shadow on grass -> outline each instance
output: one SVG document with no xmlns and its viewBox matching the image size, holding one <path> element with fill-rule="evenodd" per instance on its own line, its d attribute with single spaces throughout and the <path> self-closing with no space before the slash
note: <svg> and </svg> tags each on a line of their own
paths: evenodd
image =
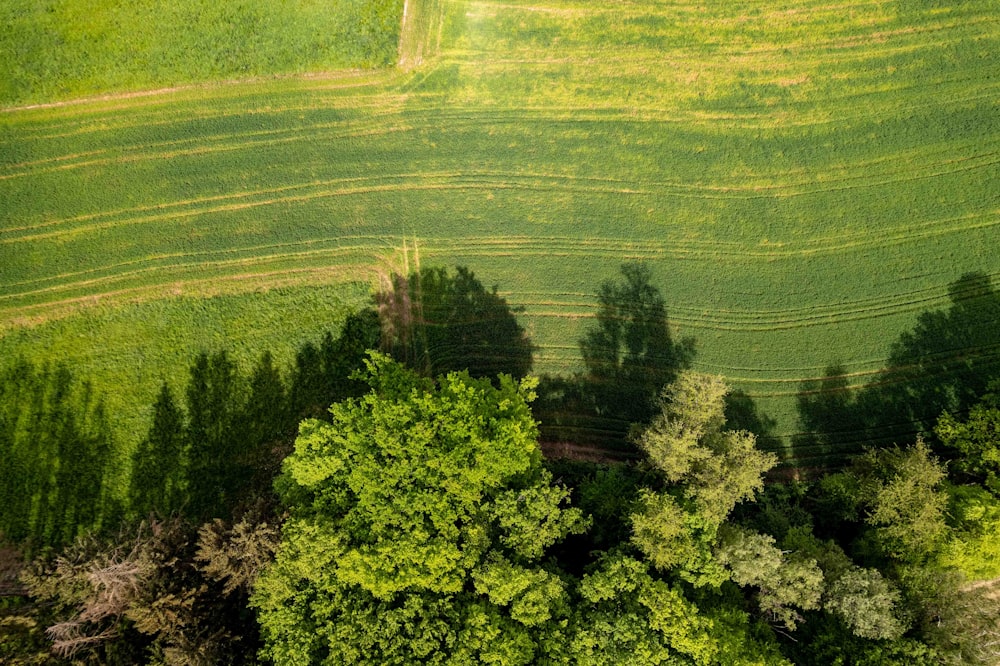
<svg viewBox="0 0 1000 666">
<path fill-rule="evenodd" d="M 843 366 L 835 364 L 828 367 L 824 379 L 802 383 L 798 398 L 798 407 L 801 433 L 792 442 L 793 457 L 810 465 L 838 467 L 865 448 L 910 444 L 919 435 L 931 438 L 934 425 L 944 412 L 962 416 L 985 394 L 991 381 L 1000 377 L 1000 292 L 996 291 L 989 276 L 980 272 L 966 273 L 948 287 L 950 307 L 921 313 L 913 329 L 902 334 L 893 344 L 885 368 L 867 385 L 859 389 L 851 388 Z"/>
<path fill-rule="evenodd" d="M 535 408 L 536 418 L 541 422 L 541 440 L 552 442 L 566 441 L 586 445 L 622 449 L 634 448 L 627 438 L 632 425 L 648 423 L 657 410 L 657 398 L 662 388 L 674 380 L 678 371 L 689 366 L 694 354 L 694 342 L 690 338 L 675 343 L 670 333 L 664 300 L 652 283 L 649 269 L 642 264 L 626 263 L 621 268 L 620 279 L 603 282 L 598 294 L 597 324 L 586 331 L 579 344 L 586 371 L 570 377 L 543 376 Z"/>
</svg>

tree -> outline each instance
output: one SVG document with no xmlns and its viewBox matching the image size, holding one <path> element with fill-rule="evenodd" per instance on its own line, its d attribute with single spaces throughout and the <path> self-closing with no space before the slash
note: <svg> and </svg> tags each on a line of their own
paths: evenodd
<svg viewBox="0 0 1000 666">
<path fill-rule="evenodd" d="M 823 588 L 823 575 L 815 559 L 784 552 L 776 546 L 774 537 L 725 524 L 737 503 L 751 499 L 763 486 L 763 474 L 777 462 L 775 454 L 757 451 L 752 433 L 725 430 L 725 396 L 728 389 L 721 378 L 684 371 L 664 390 L 661 399 L 661 413 L 635 438 L 667 485 L 665 491 L 641 490 L 636 513 L 632 514 L 633 542 L 659 570 L 673 573 L 697 586 L 708 585 L 718 587 L 728 579 L 741 586 L 755 588 L 758 605 L 766 619 L 793 630 L 803 617 L 796 611 L 818 608 Z"/>
<path fill-rule="evenodd" d="M 275 563 L 262 575 L 253 603 L 259 609 L 267 656 L 279 664 L 316 663 L 533 663 L 549 646 L 563 643 L 551 636 L 569 610 L 566 583 L 558 571 L 543 563 L 546 550 L 566 535 L 584 530 L 582 513 L 564 506 L 570 491 L 551 484 L 551 476 L 542 468 L 536 428 L 528 408 L 533 382 L 500 375 L 496 386 L 463 372 L 444 375 L 436 383 L 375 352 L 366 364 L 370 391 L 361 398 L 342 401 L 331 408 L 331 422 L 305 421 L 277 485 L 290 512 Z"/>
<path fill-rule="evenodd" d="M 865 569 L 854 567 L 832 582 L 827 591 L 824 608 L 833 613 L 859 637 L 871 639 L 898 639 L 903 635 L 905 627 L 896 616 L 895 610 L 900 600 L 900 592 L 875 569 Z"/>
<path fill-rule="evenodd" d="M 157 663 L 172 666 L 200 666 L 255 663 L 256 624 L 247 612 L 246 601 L 262 563 L 273 553 L 278 531 L 264 523 L 245 520 L 231 527 L 218 520 L 203 526 L 197 537 L 178 518 L 165 521 L 142 522 L 109 539 L 91 535 L 77 540 L 56 557 L 34 561 L 23 577 L 36 604 L 36 618 L 49 622 L 46 632 L 53 652 L 76 663 L 122 664 Z"/>
<path fill-rule="evenodd" d="M 721 532 L 716 555 L 722 565 L 729 569 L 731 580 L 742 587 L 753 587 L 757 589 L 757 600 L 760 608 L 767 620 L 781 625 L 794 631 L 803 618 L 795 609 L 810 610 L 818 608 L 823 589 L 824 576 L 815 560 L 796 553 L 787 553 L 777 547 L 773 537 L 729 526 Z"/>
<path fill-rule="evenodd" d="M 650 461 L 663 475 L 667 482 L 682 485 L 684 498 L 694 504 L 691 508 L 712 525 L 719 525 L 739 502 L 752 498 L 763 486 L 763 474 L 777 463 L 776 455 L 755 449 L 755 436 L 745 431 L 725 430 L 724 397 L 728 389 L 721 378 L 686 371 L 680 373 L 676 381 L 664 389 L 660 402 L 661 412 L 650 425 L 636 436 L 636 441 L 649 457 Z"/>
<path fill-rule="evenodd" d="M 961 456 L 953 462 L 955 467 L 980 481 L 995 494 L 1000 496 L 1000 381 L 992 385 L 990 391 L 970 411 L 967 419 L 961 420 L 946 411 L 940 418 L 934 432 L 945 445 L 957 450 Z"/>
<path fill-rule="evenodd" d="M 893 560 L 904 561 L 923 561 L 940 547 L 947 533 L 944 514 L 947 504 L 947 496 L 940 486 L 946 475 L 944 468 L 931 454 L 926 444 L 919 439 L 914 446 L 904 450 L 897 448 L 880 451 L 871 451 L 856 462 L 855 469 L 860 479 L 860 500 L 865 513 L 865 522 L 871 529 L 868 536 L 877 550 Z"/>
</svg>

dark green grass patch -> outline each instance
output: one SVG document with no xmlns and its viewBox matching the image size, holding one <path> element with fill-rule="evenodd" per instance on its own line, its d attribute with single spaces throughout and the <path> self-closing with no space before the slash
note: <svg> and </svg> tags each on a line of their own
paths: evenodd
<svg viewBox="0 0 1000 666">
<path fill-rule="evenodd" d="M 402 6 L 402 0 L 241 0 L 236 2 L 207 0 L 9 0 L 0 4 L 0 105 L 50 101 L 106 92 L 172 86 L 194 82 L 351 67 L 387 66 L 395 61 Z"/>
</svg>

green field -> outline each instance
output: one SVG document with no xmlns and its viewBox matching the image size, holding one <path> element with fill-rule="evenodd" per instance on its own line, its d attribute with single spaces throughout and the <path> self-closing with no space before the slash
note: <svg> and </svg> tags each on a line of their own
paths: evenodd
<svg viewBox="0 0 1000 666">
<path fill-rule="evenodd" d="M 408 0 L 398 67 L 223 84 L 0 112 L 0 354 L 69 359 L 110 387 L 130 372 L 130 390 L 151 398 L 161 375 L 176 376 L 181 351 L 207 344 L 186 312 L 227 302 L 261 315 L 236 317 L 223 339 L 248 350 L 300 328 L 288 303 L 308 285 L 371 285 L 418 256 L 421 264 L 465 264 L 525 311 L 520 317 L 538 345 L 537 370 L 562 373 L 579 367 L 577 340 L 595 312 L 598 285 L 628 259 L 650 264 L 677 335 L 697 338 L 696 369 L 723 374 L 777 418 L 782 436 L 795 433 L 794 395 L 801 382 L 839 360 L 860 384 L 881 366 L 892 342 L 925 309 L 947 306 L 947 283 L 973 269 L 1000 278 L 1000 15 L 993 0 L 954 2 L 643 2 Z M 168 343 L 177 354 L 145 353 Z M 151 320 L 135 336 L 128 323 Z M 353 290 L 343 304 L 364 300 Z"/>
<path fill-rule="evenodd" d="M 200 81 L 253 77 L 350 67 L 389 65 L 396 59 L 402 1 L 398 0 L 129 0 L 3 0 L 0 11 L 0 104 L 51 101 L 126 89 L 159 88 Z"/>
</svg>

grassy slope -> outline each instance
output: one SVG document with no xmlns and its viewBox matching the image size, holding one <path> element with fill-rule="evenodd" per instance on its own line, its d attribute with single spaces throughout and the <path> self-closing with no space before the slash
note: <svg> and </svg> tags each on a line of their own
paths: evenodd
<svg viewBox="0 0 1000 666">
<path fill-rule="evenodd" d="M 997 229 L 1000 218 L 1000 77 L 1000 26 L 990 0 L 911 8 L 908 3 L 730 2 L 706 6 L 681 2 L 625 2 L 612 5 L 556 0 L 541 3 L 446 0 L 415 5 L 421 29 L 402 42 L 406 70 L 190 89 L 174 93 L 4 113 L 0 118 L 0 201 L 0 321 L 10 330 L 78 311 L 97 298 L 104 304 L 255 289 L 265 285 L 370 280 L 402 265 L 399 247 L 416 236 L 422 263 L 466 264 L 528 309 L 523 318 L 540 346 L 540 370 L 570 370 L 600 282 L 628 258 L 650 262 L 679 334 L 698 338 L 697 368 L 724 374 L 779 417 L 782 433 L 794 432 L 794 393 L 802 379 L 821 375 L 826 364 L 839 360 L 862 381 L 886 358 L 889 343 L 924 309 L 946 305 L 946 284 L 970 269 L 1000 275 Z M 85 314 L 0 340 L 0 352 L 52 353 L 52 342 L 92 320 Z M 107 345 L 126 357 L 134 345 L 122 334 Z M 266 311 L 274 294 L 243 297 Z M 58 353 L 99 357 L 104 351 L 82 348 Z M 138 316 L 144 306 L 126 306 L 120 317 Z"/>
</svg>

